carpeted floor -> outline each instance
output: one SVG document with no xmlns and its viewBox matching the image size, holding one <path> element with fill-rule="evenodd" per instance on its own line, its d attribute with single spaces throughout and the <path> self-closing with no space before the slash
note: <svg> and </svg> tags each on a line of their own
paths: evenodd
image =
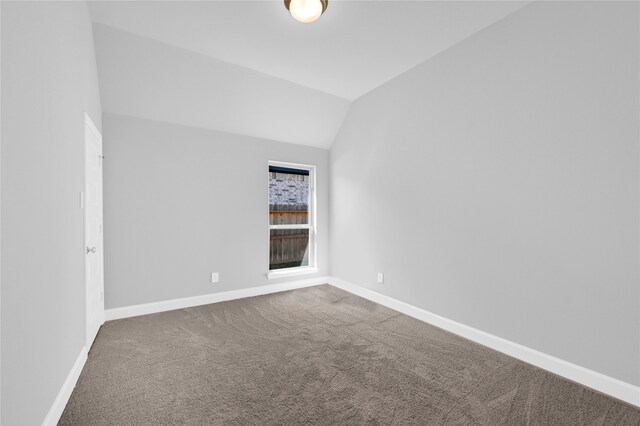
<svg viewBox="0 0 640 426">
<path fill-rule="evenodd" d="M 60 425 L 155 425 L 178 424 L 236 425 L 294 425 L 305 424 L 338 425 L 368 424 L 429 425 L 640 425 L 640 409 L 601 394 L 331 286 L 321 286 L 108 322 L 101 328 L 78 383 L 61 418 Z"/>
</svg>

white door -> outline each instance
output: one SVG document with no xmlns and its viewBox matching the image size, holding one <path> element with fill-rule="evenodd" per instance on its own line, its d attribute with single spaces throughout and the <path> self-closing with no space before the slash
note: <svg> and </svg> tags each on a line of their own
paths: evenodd
<svg viewBox="0 0 640 426">
<path fill-rule="evenodd" d="M 105 319 L 104 306 L 103 248 L 103 208 L 102 185 L 102 137 L 88 115 L 85 112 L 85 183 L 84 202 L 85 224 L 84 228 L 85 242 L 84 252 L 85 258 L 86 318 L 86 346 L 88 351 Z"/>
</svg>

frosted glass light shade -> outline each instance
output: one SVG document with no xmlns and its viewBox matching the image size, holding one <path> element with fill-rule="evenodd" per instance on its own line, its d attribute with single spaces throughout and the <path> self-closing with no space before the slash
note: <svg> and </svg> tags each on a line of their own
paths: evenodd
<svg viewBox="0 0 640 426">
<path fill-rule="evenodd" d="M 293 18 L 302 23 L 310 23 L 316 21 L 326 9 L 327 5 L 327 0 L 285 0 L 285 5 L 290 12 Z"/>
</svg>

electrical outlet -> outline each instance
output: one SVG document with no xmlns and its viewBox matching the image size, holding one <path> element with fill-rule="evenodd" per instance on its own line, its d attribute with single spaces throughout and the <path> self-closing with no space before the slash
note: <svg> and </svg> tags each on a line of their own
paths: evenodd
<svg viewBox="0 0 640 426">
<path fill-rule="evenodd" d="M 384 280 L 384 274 L 381 272 L 380 271 L 377 275 L 377 280 L 379 284 L 383 284 Z"/>
<path fill-rule="evenodd" d="M 211 283 L 215 283 L 219 282 L 219 274 L 218 272 L 214 272 L 212 273 L 211 274 Z"/>
</svg>

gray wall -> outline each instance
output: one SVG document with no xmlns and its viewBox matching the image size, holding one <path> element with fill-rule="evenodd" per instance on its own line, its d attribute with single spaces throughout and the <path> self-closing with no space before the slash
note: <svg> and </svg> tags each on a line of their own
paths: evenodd
<svg viewBox="0 0 640 426">
<path fill-rule="evenodd" d="M 153 302 L 263 285 L 285 280 L 267 280 L 268 258 L 268 159 L 317 165 L 318 228 L 318 275 L 328 275 L 328 150 L 300 146 L 214 131 L 114 115 L 104 114 L 105 264 L 105 304 L 110 308 Z M 220 283 L 210 284 L 210 272 L 220 272 Z M 294 279 L 309 278 L 315 275 L 306 275 Z"/>
<path fill-rule="evenodd" d="M 2 233 L 1 370 L 2 424 L 41 424 L 84 344 L 83 215 L 79 205 L 79 194 L 83 189 L 84 110 L 100 127 L 101 113 L 90 19 L 85 2 L 2 2 L 1 129 L 2 148 L 1 171 L 1 221 Z"/>
<path fill-rule="evenodd" d="M 400 299 L 443 316 L 639 386 L 640 382 L 639 171 L 639 57 L 638 4 L 634 2 L 536 2 L 371 92 L 354 103 L 331 151 L 331 275 Z M 385 272 L 385 284 L 376 284 L 376 272 Z"/>
</svg>

